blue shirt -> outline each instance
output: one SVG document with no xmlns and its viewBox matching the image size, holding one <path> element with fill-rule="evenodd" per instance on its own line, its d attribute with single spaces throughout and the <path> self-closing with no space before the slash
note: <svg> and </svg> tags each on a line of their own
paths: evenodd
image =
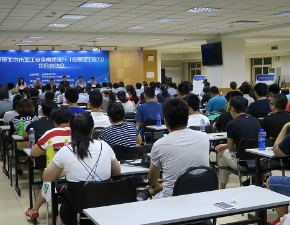
<svg viewBox="0 0 290 225">
<path fill-rule="evenodd" d="M 83 113 L 83 112 L 87 113 L 87 111 L 81 108 L 77 107 L 70 107 L 70 109 L 73 116 L 75 113 Z"/>
<path fill-rule="evenodd" d="M 213 98 L 211 98 L 208 102 L 208 103 L 206 107 L 206 110 L 210 110 L 211 112 L 216 111 L 220 111 L 218 110 L 226 108 L 227 100 L 221 96 L 217 96 Z"/>
<path fill-rule="evenodd" d="M 163 93 L 158 93 L 156 97 L 157 97 L 158 101 L 158 102 L 162 104 L 165 100 L 171 97 L 171 94 L 167 93 L 169 94 L 165 97 L 164 98 Z"/>
<path fill-rule="evenodd" d="M 152 119 L 152 120 L 156 119 L 158 111 L 159 113 L 160 111 L 161 119 L 163 119 L 162 108 L 161 104 L 154 101 L 150 101 L 141 105 L 139 105 L 135 119 L 135 121 L 138 121 L 142 123 L 142 128 L 141 126 L 140 133 L 141 137 L 143 137 L 145 121 L 147 119 Z"/>
<path fill-rule="evenodd" d="M 286 155 L 290 155 L 290 147 L 289 149 L 290 141 L 290 134 L 288 134 L 278 145 L 279 149 Z"/>
<path fill-rule="evenodd" d="M 272 111 L 271 110 L 269 102 L 270 102 L 270 99 L 264 98 L 266 99 L 261 99 L 254 102 L 249 105 L 247 110 L 247 114 L 249 114 L 253 116 L 254 117 L 258 117 L 260 113 L 261 114 L 267 114 Z"/>
</svg>

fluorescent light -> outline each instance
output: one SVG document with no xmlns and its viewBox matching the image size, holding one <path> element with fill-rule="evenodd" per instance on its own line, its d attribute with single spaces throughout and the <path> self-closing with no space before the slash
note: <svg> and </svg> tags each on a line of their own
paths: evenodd
<svg viewBox="0 0 290 225">
<path fill-rule="evenodd" d="M 111 6 L 114 4 L 106 3 L 98 3 L 92 2 L 89 2 L 85 3 L 79 7 L 83 7 L 96 8 L 106 8 Z"/>
<path fill-rule="evenodd" d="M 21 40 L 21 42 L 37 42 L 34 40 Z"/>
<path fill-rule="evenodd" d="M 83 41 L 81 42 L 90 43 L 94 43 L 94 41 Z"/>
<path fill-rule="evenodd" d="M 65 14 L 67 15 L 64 15 L 60 18 L 67 19 L 83 19 L 87 17 L 88 16 L 80 15 L 71 15 Z"/>
<path fill-rule="evenodd" d="M 242 25 L 247 24 L 256 23 L 253 21 L 235 21 L 237 22 L 233 22 L 229 24 L 241 24 Z"/>
<path fill-rule="evenodd" d="M 248 44 L 257 44 L 255 43 L 245 43 Z"/>
<path fill-rule="evenodd" d="M 72 24 L 49 24 L 46 26 L 55 27 L 67 27 L 71 25 Z"/>
<path fill-rule="evenodd" d="M 193 47 L 201 47 L 201 45 L 193 45 Z"/>
<path fill-rule="evenodd" d="M 151 26 L 133 26 L 128 28 L 129 29 L 145 29 Z"/>
<path fill-rule="evenodd" d="M 31 44 L 15 44 L 19 46 L 29 45 Z"/>
<path fill-rule="evenodd" d="M 112 37 L 95 37 L 97 38 L 93 38 L 96 39 L 105 40 L 106 39 L 110 39 Z"/>
<path fill-rule="evenodd" d="M 171 52 L 175 54 L 179 53 L 181 52 Z"/>
<path fill-rule="evenodd" d="M 171 22 L 176 21 L 179 19 L 167 18 L 160 18 L 153 21 L 164 22 Z"/>
<path fill-rule="evenodd" d="M 150 42 L 145 42 L 139 41 L 141 42 L 134 42 L 137 43 L 148 43 Z"/>
<path fill-rule="evenodd" d="M 124 46 L 133 46 L 131 45 L 121 45 Z"/>
<path fill-rule="evenodd" d="M 44 36 L 28 36 L 27 38 L 39 39 L 46 38 Z"/>
<path fill-rule="evenodd" d="M 199 12 L 203 13 L 210 12 L 217 10 L 217 8 L 208 8 L 200 7 L 197 7 L 187 10 L 189 12 L 198 12 L 199 14 Z"/>
<path fill-rule="evenodd" d="M 268 42 L 277 42 L 282 40 L 265 40 Z"/>
<path fill-rule="evenodd" d="M 200 30 L 207 31 L 211 31 L 219 29 L 220 28 L 201 28 L 203 29 L 198 29 Z"/>
<path fill-rule="evenodd" d="M 165 40 L 170 38 L 153 38 L 155 39 L 151 39 L 154 40 Z"/>
<path fill-rule="evenodd" d="M 273 16 L 290 16 L 290 12 L 282 12 L 284 13 L 280 13 L 272 15 Z"/>
</svg>

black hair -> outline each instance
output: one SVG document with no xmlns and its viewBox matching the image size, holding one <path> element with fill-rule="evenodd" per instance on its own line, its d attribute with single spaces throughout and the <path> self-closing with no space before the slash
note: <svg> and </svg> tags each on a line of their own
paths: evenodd
<svg viewBox="0 0 290 225">
<path fill-rule="evenodd" d="M 62 78 L 66 78 L 65 74 L 63 77 L 62 75 Z"/>
<path fill-rule="evenodd" d="M 173 83 L 171 82 L 167 84 L 169 85 L 168 86 L 173 88 Z"/>
<path fill-rule="evenodd" d="M 77 85 L 76 89 L 78 92 L 79 93 L 83 93 L 83 89 L 84 90 L 82 87 L 78 86 Z"/>
<path fill-rule="evenodd" d="M 156 83 L 154 82 L 150 82 L 149 87 L 150 85 L 150 87 L 155 89 L 156 87 Z"/>
<path fill-rule="evenodd" d="M 60 106 L 62 107 L 53 108 L 50 114 L 51 119 L 57 123 L 59 125 L 63 123 L 69 123 L 70 120 L 72 115 L 71 116 L 71 111 L 69 107 L 67 106 Z"/>
<path fill-rule="evenodd" d="M 20 77 L 18 82 L 18 86 L 23 85 L 24 85 L 24 81 L 23 77 Z M 22 78 L 23 82 L 21 83 L 20 81 Z"/>
<path fill-rule="evenodd" d="M 260 96 L 266 96 L 267 94 L 267 89 L 268 89 L 266 84 L 264 83 L 259 83 L 254 86 L 254 91 L 256 91 L 257 95 Z"/>
<path fill-rule="evenodd" d="M 119 122 L 124 120 L 125 114 L 124 108 L 122 104 L 119 102 L 113 102 L 115 103 L 111 103 L 108 107 L 107 111 L 107 115 L 109 116 L 113 123 Z"/>
<path fill-rule="evenodd" d="M 81 76 L 77 77 L 80 78 L 84 78 Z"/>
<path fill-rule="evenodd" d="M 38 89 L 42 89 L 41 85 L 39 84 L 38 84 L 34 86 L 36 87 L 34 88 Z"/>
<path fill-rule="evenodd" d="M 176 83 L 173 83 L 173 88 L 176 89 L 177 89 L 177 87 Z"/>
<path fill-rule="evenodd" d="M 279 93 L 280 92 L 280 88 L 278 84 L 274 83 L 270 85 L 268 89 L 269 93 L 271 92 L 275 95 Z"/>
<path fill-rule="evenodd" d="M 144 92 L 147 97 L 147 98 L 152 99 L 153 99 L 155 95 L 155 91 L 154 88 L 150 87 L 147 87 L 144 91 Z"/>
<path fill-rule="evenodd" d="M 131 101 L 135 101 L 134 102 L 136 105 L 139 101 L 139 97 L 138 99 L 137 94 L 133 85 L 129 85 L 126 87 L 126 91 L 131 93 L 132 97 L 131 96 Z"/>
<path fill-rule="evenodd" d="M 141 101 L 145 100 L 144 96 L 144 92 L 143 91 L 140 95 L 140 97 Z"/>
<path fill-rule="evenodd" d="M 235 88 L 236 90 L 237 85 L 238 84 L 234 81 L 233 80 L 230 84 L 230 88 L 234 90 Z"/>
<path fill-rule="evenodd" d="M 17 105 L 20 100 L 23 99 L 23 96 L 19 94 L 18 94 L 14 96 L 13 99 L 13 110 L 16 110 Z"/>
<path fill-rule="evenodd" d="M 169 96 L 168 95 L 168 90 L 166 85 L 161 85 L 160 90 L 162 91 L 162 95 L 165 97 Z"/>
<path fill-rule="evenodd" d="M 91 77 L 91 79 L 96 79 L 93 77 Z"/>
<path fill-rule="evenodd" d="M 210 93 L 217 94 L 219 94 L 219 91 L 217 87 L 216 86 L 212 86 L 210 89 Z"/>
<path fill-rule="evenodd" d="M 230 95 L 229 101 L 230 100 L 235 97 L 240 96 L 244 97 L 243 96 L 243 94 L 241 92 L 237 91 L 232 91 Z"/>
<path fill-rule="evenodd" d="M 58 107 L 58 105 L 54 102 L 50 100 L 46 100 L 42 102 L 42 111 L 44 116 L 50 116 L 50 114 L 53 109 Z"/>
<path fill-rule="evenodd" d="M 100 83 L 96 83 L 96 88 L 101 88 L 101 87 Z"/>
<path fill-rule="evenodd" d="M 141 83 L 136 83 L 136 87 L 137 89 L 141 89 L 142 86 Z"/>
<path fill-rule="evenodd" d="M 190 89 L 187 84 L 183 83 L 179 84 L 177 89 L 182 96 L 184 95 L 188 95 L 190 91 Z"/>
<path fill-rule="evenodd" d="M 95 108 L 100 108 L 102 105 L 103 101 L 103 97 L 99 90 L 95 90 L 91 92 L 89 96 L 89 101 L 92 107 Z"/>
<path fill-rule="evenodd" d="M 107 86 L 111 89 L 112 89 L 112 83 L 110 82 L 108 82 Z"/>
<path fill-rule="evenodd" d="M 281 92 L 283 94 L 288 95 L 289 93 L 289 89 L 282 89 Z"/>
<path fill-rule="evenodd" d="M 50 91 L 51 89 L 51 85 L 49 83 L 45 85 L 45 89 L 46 91 Z"/>
<path fill-rule="evenodd" d="M 129 100 L 127 99 L 126 98 L 126 93 L 123 91 L 118 91 L 117 96 L 118 100 L 122 103 L 125 103 Z"/>
<path fill-rule="evenodd" d="M 61 94 L 65 93 L 65 87 L 62 85 L 60 85 L 59 88 L 59 90 Z"/>
<path fill-rule="evenodd" d="M 70 122 L 71 134 L 71 143 L 73 151 L 82 161 L 85 157 L 91 156 L 91 155 L 88 149 L 91 141 L 93 144 L 92 135 L 92 130 L 94 126 L 94 122 L 92 116 L 88 113 L 78 113 L 74 115 L 73 115 Z"/>
<path fill-rule="evenodd" d="M 27 95 L 29 94 L 29 89 L 30 88 L 26 87 L 23 89 L 23 93 Z"/>
<path fill-rule="evenodd" d="M 1 100 L 6 99 L 10 98 L 9 97 L 9 94 L 7 90 L 0 90 L 0 98 Z"/>
<path fill-rule="evenodd" d="M 155 84 L 157 88 L 160 88 L 161 83 L 160 82 L 156 82 Z"/>
<path fill-rule="evenodd" d="M 230 102 L 230 107 L 233 107 L 234 108 L 236 113 L 241 113 L 246 112 L 248 105 L 248 100 L 241 96 L 237 96 L 233 98 L 232 98 Z"/>
<path fill-rule="evenodd" d="M 108 86 L 107 82 L 102 82 L 102 87 L 107 87 Z"/>
<path fill-rule="evenodd" d="M 148 84 L 147 81 L 143 81 L 143 85 Z"/>
<path fill-rule="evenodd" d="M 199 100 L 198 96 L 194 94 L 191 94 L 187 96 L 186 101 L 188 104 L 190 108 L 192 108 L 193 111 L 198 111 L 199 109 L 200 100 Z"/>
<path fill-rule="evenodd" d="M 204 94 L 205 93 L 209 93 L 210 89 L 210 87 L 206 87 L 204 88 L 203 89 Z"/>
<path fill-rule="evenodd" d="M 39 90 L 35 88 L 31 88 L 30 90 L 29 88 L 29 93 L 30 97 L 38 97 L 39 93 Z"/>
<path fill-rule="evenodd" d="M 65 98 L 68 99 L 70 103 L 75 103 L 77 102 L 79 97 L 78 95 L 78 91 L 74 88 L 70 88 L 66 90 L 65 94 Z"/>
<path fill-rule="evenodd" d="M 204 82 L 204 86 L 206 87 L 210 87 L 210 83 L 208 82 Z"/>
<path fill-rule="evenodd" d="M 272 103 L 276 105 L 275 106 L 279 109 L 277 110 L 284 111 L 286 110 L 286 108 L 288 101 L 287 97 L 283 94 L 279 93 L 277 95 L 276 93 L 272 100 Z"/>
<path fill-rule="evenodd" d="M 14 83 L 10 82 L 9 82 L 7 86 L 8 90 L 10 90 L 14 88 Z"/>
<path fill-rule="evenodd" d="M 114 83 L 113 86 L 114 89 L 117 89 L 119 87 L 118 83 Z"/>
<path fill-rule="evenodd" d="M 51 80 L 55 81 L 54 80 L 53 78 L 50 78 L 50 82 Z"/>
<path fill-rule="evenodd" d="M 124 87 L 124 82 L 122 81 L 119 82 L 119 87 Z"/>
<path fill-rule="evenodd" d="M 166 121 L 169 128 L 173 130 L 179 128 L 186 127 L 188 122 L 189 111 L 189 107 L 187 103 L 183 100 L 180 98 L 169 98 L 164 101 L 162 105 L 162 109 L 163 115 Z"/>
<path fill-rule="evenodd" d="M 250 85 L 246 84 L 242 84 L 239 88 L 240 91 L 244 94 L 249 94 L 250 90 Z"/>
<path fill-rule="evenodd" d="M 64 86 L 66 87 L 70 87 L 70 84 L 69 83 L 65 83 Z"/>
<path fill-rule="evenodd" d="M 49 100 L 53 101 L 54 99 L 54 92 L 52 91 L 46 91 L 45 94 L 45 100 Z"/>
</svg>

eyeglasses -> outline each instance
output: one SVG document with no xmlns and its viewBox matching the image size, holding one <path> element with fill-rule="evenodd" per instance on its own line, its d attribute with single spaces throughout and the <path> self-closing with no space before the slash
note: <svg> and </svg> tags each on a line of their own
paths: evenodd
<svg viewBox="0 0 290 225">
<path fill-rule="evenodd" d="M 269 103 L 270 105 L 274 105 L 274 103 L 270 102 Z"/>
</svg>

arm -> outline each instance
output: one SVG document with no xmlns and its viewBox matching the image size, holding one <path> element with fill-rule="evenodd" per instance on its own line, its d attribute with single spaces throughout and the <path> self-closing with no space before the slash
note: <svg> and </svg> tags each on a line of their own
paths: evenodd
<svg viewBox="0 0 290 225">
<path fill-rule="evenodd" d="M 121 170 L 120 165 L 117 159 L 116 158 L 113 162 L 112 160 L 111 169 L 111 176 L 115 176 L 120 174 Z"/>
<path fill-rule="evenodd" d="M 287 155 L 283 152 L 285 152 L 284 148 L 288 149 L 289 143 L 289 136 L 287 135 L 288 133 L 288 129 L 290 125 L 290 123 L 288 123 L 284 125 L 282 129 L 275 142 L 273 147 L 273 151 L 276 156 L 284 156 Z"/>
<path fill-rule="evenodd" d="M 153 188 L 156 187 L 158 184 L 158 180 L 160 175 L 160 171 L 161 167 L 158 167 L 154 166 L 151 162 L 150 169 L 148 175 L 149 182 L 152 188 L 153 186 Z"/>
<path fill-rule="evenodd" d="M 22 138 L 27 139 L 28 139 L 29 136 L 27 132 L 25 131 L 27 130 L 24 130 L 22 136 Z"/>
<path fill-rule="evenodd" d="M 60 174 L 60 173 L 64 170 L 60 168 L 53 162 L 51 162 L 47 168 L 45 170 L 43 174 L 43 181 L 50 182 L 52 182 L 58 178 Z"/>
<path fill-rule="evenodd" d="M 211 111 L 210 110 L 206 110 L 206 113 L 210 113 Z"/>
<path fill-rule="evenodd" d="M 136 140 L 137 144 L 141 144 L 142 142 L 142 138 L 140 134 L 140 133 L 136 136 Z"/>
<path fill-rule="evenodd" d="M 136 121 L 136 125 L 140 128 L 142 127 L 142 125 L 140 121 Z"/>
<path fill-rule="evenodd" d="M 38 157 L 45 154 L 47 152 L 44 151 L 40 148 L 39 147 L 36 143 L 31 150 L 30 155 L 33 157 Z"/>
<path fill-rule="evenodd" d="M 282 140 L 288 135 L 288 130 L 290 127 L 290 122 L 286 123 L 283 127 L 276 140 L 274 144 L 273 150 L 276 146 L 278 146 L 279 143 L 283 141 Z"/>
<path fill-rule="evenodd" d="M 236 151 L 234 143 L 234 139 L 232 138 L 227 138 L 227 146 L 230 151 Z"/>
</svg>

